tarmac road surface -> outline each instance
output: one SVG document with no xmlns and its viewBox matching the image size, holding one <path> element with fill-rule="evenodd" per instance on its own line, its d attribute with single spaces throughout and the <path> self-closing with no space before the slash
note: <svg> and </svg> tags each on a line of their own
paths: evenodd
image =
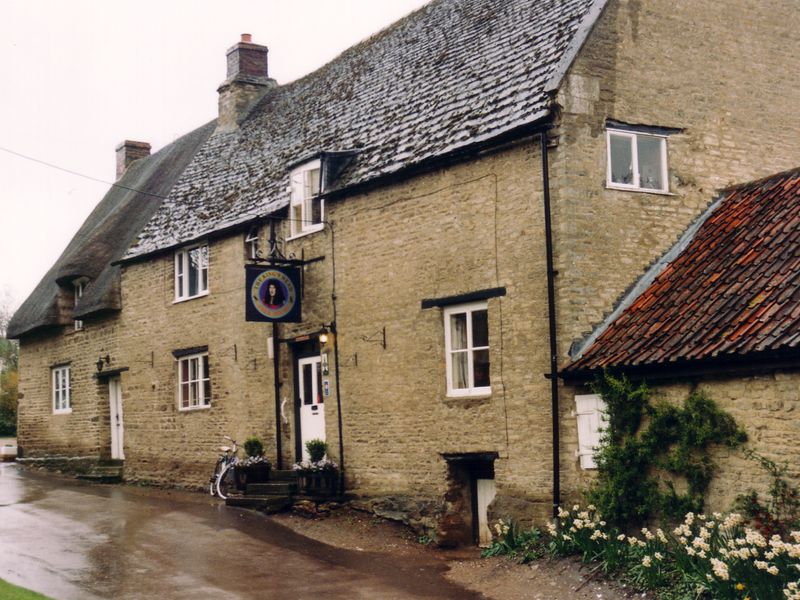
<svg viewBox="0 0 800 600">
<path fill-rule="evenodd" d="M 221 501 L 202 494 L 120 486 L 104 486 L 57 478 L 19 468 L 13 463 L 0 463 L 0 578 L 62 600 L 126 599 L 171 600 L 295 599 L 402 600 L 417 598 L 472 600 L 484 597 L 445 580 L 446 565 L 434 558 L 400 559 L 388 555 L 339 549 L 304 537 L 256 512 L 225 507 Z"/>
</svg>

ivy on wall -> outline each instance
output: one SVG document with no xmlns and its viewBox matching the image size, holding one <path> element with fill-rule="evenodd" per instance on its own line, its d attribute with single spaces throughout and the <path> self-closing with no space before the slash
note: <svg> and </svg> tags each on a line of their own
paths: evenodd
<svg viewBox="0 0 800 600">
<path fill-rule="evenodd" d="M 586 495 L 608 521 L 622 528 L 634 527 L 657 518 L 669 520 L 682 519 L 686 512 L 702 512 L 705 494 L 717 467 L 710 456 L 710 449 L 714 444 L 735 448 L 747 440 L 746 434 L 729 413 L 722 411 L 703 391 L 693 391 L 681 405 L 651 401 L 651 391 L 644 382 L 634 386 L 624 375 L 617 376 L 605 371 L 591 386 L 593 391 L 601 396 L 605 402 L 608 420 L 596 457 L 598 477 Z"/>
</svg>

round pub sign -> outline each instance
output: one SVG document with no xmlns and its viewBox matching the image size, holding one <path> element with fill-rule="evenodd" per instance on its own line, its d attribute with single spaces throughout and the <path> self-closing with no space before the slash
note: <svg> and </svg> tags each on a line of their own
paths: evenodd
<svg viewBox="0 0 800 600">
<path fill-rule="evenodd" d="M 256 269 L 248 268 L 247 275 L 248 295 L 247 320 L 280 321 L 292 321 L 299 320 L 299 297 L 296 270 L 283 268 L 260 268 Z"/>
</svg>

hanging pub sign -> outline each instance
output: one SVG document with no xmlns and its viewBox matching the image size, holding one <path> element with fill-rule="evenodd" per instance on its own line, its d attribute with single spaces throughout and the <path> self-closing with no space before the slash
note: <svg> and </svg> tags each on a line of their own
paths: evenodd
<svg viewBox="0 0 800 600">
<path fill-rule="evenodd" d="M 299 269 L 294 267 L 260 266 L 246 265 L 246 321 L 273 322 L 301 322 L 301 290 Z"/>
</svg>

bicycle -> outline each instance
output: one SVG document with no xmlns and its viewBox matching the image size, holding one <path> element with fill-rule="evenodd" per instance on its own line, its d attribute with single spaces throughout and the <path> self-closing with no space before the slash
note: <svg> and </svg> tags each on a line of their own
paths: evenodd
<svg viewBox="0 0 800 600">
<path fill-rule="evenodd" d="M 229 436 L 224 436 L 224 439 L 229 440 L 233 446 L 220 446 L 221 454 L 216 463 L 214 471 L 210 479 L 209 490 L 211 496 L 217 495 L 223 500 L 227 499 L 229 492 L 235 485 L 234 476 L 234 468 L 238 461 L 237 453 L 238 449 L 237 442 Z"/>
</svg>

